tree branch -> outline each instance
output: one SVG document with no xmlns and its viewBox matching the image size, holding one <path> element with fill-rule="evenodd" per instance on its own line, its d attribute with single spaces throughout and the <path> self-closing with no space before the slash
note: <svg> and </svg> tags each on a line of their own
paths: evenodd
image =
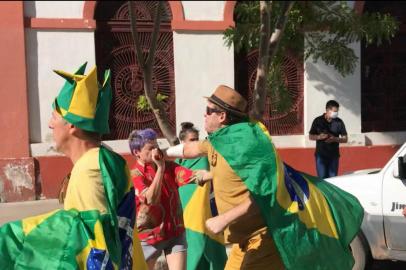
<svg viewBox="0 0 406 270">
<path fill-rule="evenodd" d="M 128 1 L 128 5 L 130 18 L 131 31 L 134 42 L 134 45 L 136 54 L 138 61 L 139 64 L 142 70 L 146 69 L 145 68 L 145 64 L 142 50 L 140 46 L 136 24 L 136 19 L 135 15 L 133 11 L 134 9 L 134 5 L 133 1 Z"/>
<path fill-rule="evenodd" d="M 161 19 L 161 17 L 162 1 L 158 1 L 157 7 L 156 8 L 154 22 L 154 26 L 152 36 L 151 47 L 146 61 L 147 69 L 152 69 L 154 60 L 157 42 L 157 40 L 159 35 L 159 31 Z"/>
<path fill-rule="evenodd" d="M 272 5 L 271 1 L 260 1 L 260 35 L 259 50 L 257 71 L 255 83 L 254 87 L 253 104 L 251 113 L 251 117 L 257 120 L 261 120 L 264 112 L 266 97 L 266 81 L 268 68 L 269 58 L 269 50 L 268 41 L 270 37 L 270 20 Z"/>
<path fill-rule="evenodd" d="M 167 115 L 162 105 L 157 99 L 153 86 L 153 66 L 156 50 L 156 45 L 159 33 L 160 26 L 161 6 L 162 4 L 160 0 L 158 3 L 154 20 L 154 27 L 152 37 L 151 45 L 146 62 L 144 62 L 143 53 L 140 46 L 136 24 L 136 20 L 134 12 L 134 3 L 130 1 L 128 2 L 132 36 L 134 41 L 135 50 L 139 65 L 143 74 L 143 83 L 145 96 L 154 114 L 160 129 L 171 145 L 176 144 L 178 140 L 171 128 Z"/>
<path fill-rule="evenodd" d="M 279 17 L 274 31 L 271 36 L 269 40 L 269 46 L 270 54 L 268 66 L 270 66 L 272 61 L 277 53 L 280 46 L 280 44 L 281 38 L 285 30 L 288 20 L 289 13 L 294 3 L 294 1 L 285 1 L 284 4 L 283 9 L 282 16 Z"/>
</svg>

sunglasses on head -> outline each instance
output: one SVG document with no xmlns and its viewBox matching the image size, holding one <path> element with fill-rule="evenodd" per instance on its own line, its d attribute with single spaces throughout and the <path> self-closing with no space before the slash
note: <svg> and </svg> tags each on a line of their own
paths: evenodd
<svg viewBox="0 0 406 270">
<path fill-rule="evenodd" d="M 213 113 L 220 113 L 225 111 L 217 109 L 214 108 L 206 107 L 206 113 L 207 115 L 211 115 Z"/>
</svg>

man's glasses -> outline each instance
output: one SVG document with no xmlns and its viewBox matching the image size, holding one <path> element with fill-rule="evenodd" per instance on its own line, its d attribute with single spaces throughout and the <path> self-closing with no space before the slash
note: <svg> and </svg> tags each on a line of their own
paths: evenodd
<svg viewBox="0 0 406 270">
<path fill-rule="evenodd" d="M 211 115 L 213 113 L 220 113 L 225 111 L 217 109 L 214 108 L 206 107 L 206 113 L 207 115 Z"/>
</svg>

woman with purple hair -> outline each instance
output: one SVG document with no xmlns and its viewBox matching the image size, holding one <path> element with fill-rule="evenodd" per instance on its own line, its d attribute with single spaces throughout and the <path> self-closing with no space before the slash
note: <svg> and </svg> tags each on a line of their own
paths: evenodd
<svg viewBox="0 0 406 270">
<path fill-rule="evenodd" d="M 133 131 L 129 137 L 129 145 L 132 153 L 136 158 L 136 162 L 132 167 L 131 172 L 136 194 L 137 227 L 141 241 L 141 245 L 149 268 L 153 269 L 157 259 L 164 250 L 166 258 L 170 270 L 186 269 L 186 254 L 187 246 L 185 236 L 185 232 L 178 190 L 179 187 L 194 181 L 201 183 L 209 179 L 210 175 L 207 171 L 199 171 L 196 173 L 173 162 L 164 160 L 162 153 L 158 148 L 156 131 L 150 129 L 143 129 L 145 130 Z"/>
</svg>

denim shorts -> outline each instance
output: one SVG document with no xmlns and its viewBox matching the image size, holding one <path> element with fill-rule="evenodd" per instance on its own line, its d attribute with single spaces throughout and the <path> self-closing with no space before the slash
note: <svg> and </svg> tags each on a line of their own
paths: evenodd
<svg viewBox="0 0 406 270">
<path fill-rule="evenodd" d="M 167 255 L 174 253 L 183 252 L 187 250 L 187 244 L 185 236 L 185 232 L 179 236 L 171 239 L 159 242 L 155 244 L 151 245 L 144 241 L 141 241 L 141 244 L 145 259 L 146 260 L 159 257 L 164 250 L 166 256 Z"/>
</svg>

